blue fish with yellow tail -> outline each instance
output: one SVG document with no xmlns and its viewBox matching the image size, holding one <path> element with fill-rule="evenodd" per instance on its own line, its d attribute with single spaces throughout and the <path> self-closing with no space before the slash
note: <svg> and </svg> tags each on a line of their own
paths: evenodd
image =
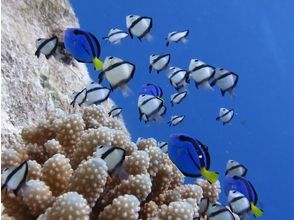
<svg viewBox="0 0 294 220">
<path fill-rule="evenodd" d="M 235 190 L 243 194 L 249 200 L 250 204 L 250 209 L 252 213 L 255 217 L 259 217 L 263 215 L 263 210 L 257 207 L 258 197 L 257 193 L 250 181 L 249 181 L 244 177 L 235 175 L 231 176 L 232 175 L 227 175 L 225 176 L 225 180 L 224 189 L 227 196 L 230 190 Z"/>
<path fill-rule="evenodd" d="M 203 176 L 211 183 L 215 183 L 218 179 L 218 175 L 219 176 L 217 172 L 209 171 L 210 165 L 210 156 L 208 151 L 208 147 L 203 144 L 197 139 L 185 134 L 172 134 L 169 139 L 168 148 L 168 155 L 172 161 L 177 167 L 185 176 L 193 178 Z"/>
<path fill-rule="evenodd" d="M 103 63 L 103 62 L 99 60 L 99 55 L 100 57 L 101 50 L 99 42 L 95 36 L 89 32 L 83 30 L 78 28 L 69 28 L 65 30 L 64 39 L 64 45 L 66 49 L 78 62 L 87 63 L 93 63 L 94 65 L 95 70 L 97 70 L 102 69 Z"/>
</svg>

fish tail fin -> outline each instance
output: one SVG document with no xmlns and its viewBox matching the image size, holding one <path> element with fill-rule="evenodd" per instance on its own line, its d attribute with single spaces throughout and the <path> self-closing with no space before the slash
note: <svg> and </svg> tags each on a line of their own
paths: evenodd
<svg viewBox="0 0 294 220">
<path fill-rule="evenodd" d="M 122 86 L 121 85 L 122 94 L 125 98 L 126 97 L 130 96 L 133 92 L 126 84 Z"/>
<path fill-rule="evenodd" d="M 96 57 L 94 57 L 93 61 L 94 67 L 96 71 L 102 69 L 103 63 L 103 62 Z"/>
<path fill-rule="evenodd" d="M 213 172 L 208 170 L 204 167 L 202 167 L 200 171 L 203 176 L 211 183 L 215 183 L 218 179 L 219 178 L 219 174 L 217 172 Z"/>
<path fill-rule="evenodd" d="M 263 214 L 263 210 L 254 205 L 253 201 L 252 203 L 251 201 L 250 207 L 251 211 L 255 217 L 261 217 Z"/>
<path fill-rule="evenodd" d="M 169 44 L 169 41 L 167 40 L 166 45 L 168 48 Z"/>
<path fill-rule="evenodd" d="M 149 33 L 146 35 L 146 39 L 149 41 L 152 41 L 153 40 L 153 36 Z"/>
<path fill-rule="evenodd" d="M 203 82 L 203 84 L 204 88 L 212 91 L 214 90 L 213 86 L 212 88 L 208 81 L 207 81 Z"/>
</svg>

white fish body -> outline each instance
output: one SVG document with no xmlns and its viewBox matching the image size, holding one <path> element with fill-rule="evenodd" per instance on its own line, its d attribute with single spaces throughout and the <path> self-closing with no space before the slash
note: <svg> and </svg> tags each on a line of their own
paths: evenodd
<svg viewBox="0 0 294 220">
<path fill-rule="evenodd" d="M 107 57 L 106 56 L 103 66 L 102 71 L 103 69 L 103 73 L 109 82 L 112 88 L 112 89 L 116 89 L 118 87 L 124 88 L 127 84 L 132 78 L 134 74 L 135 69 L 135 65 L 132 64 L 119 58 L 111 56 Z"/>
<path fill-rule="evenodd" d="M 217 203 L 213 203 L 215 204 L 209 204 L 208 208 L 206 213 L 207 217 L 208 220 L 236 220 L 235 217 L 229 209 L 222 205 Z"/>
<path fill-rule="evenodd" d="M 215 71 L 216 70 L 212 67 L 203 62 L 203 61 L 195 59 L 193 59 L 190 61 L 189 68 L 189 75 L 195 82 L 196 87 L 198 88 L 199 85 L 201 85 L 208 89 L 212 90 L 213 88 L 210 86 L 209 81 L 214 75 Z"/>
<path fill-rule="evenodd" d="M 117 117 L 121 114 L 122 110 L 122 108 L 117 107 L 113 106 L 108 114 L 109 116 L 113 117 Z"/>
<path fill-rule="evenodd" d="M 180 92 L 172 94 L 170 98 L 171 100 L 172 105 L 177 104 L 178 104 L 186 97 L 188 92 L 186 91 L 182 92 Z"/>
<path fill-rule="evenodd" d="M 166 68 L 167 68 L 168 65 L 170 61 L 170 54 L 161 55 L 157 55 L 151 54 L 153 55 L 150 55 L 149 62 L 150 64 L 149 68 L 149 72 L 151 72 L 151 69 L 154 68 L 158 73 Z"/>
<path fill-rule="evenodd" d="M 234 115 L 234 110 L 232 109 L 220 108 L 219 112 L 219 116 L 215 119 L 218 120 L 220 120 L 224 123 L 222 124 L 226 124 L 230 122 L 231 122 L 232 119 Z"/>
<path fill-rule="evenodd" d="M 175 115 L 173 116 L 172 116 L 170 121 L 168 122 L 169 124 L 169 126 L 175 126 L 179 124 L 184 120 L 185 116 L 183 115 Z"/>
<path fill-rule="evenodd" d="M 246 176 L 247 170 L 247 168 L 243 165 L 236 161 L 232 160 L 228 160 L 226 167 L 226 170 L 225 175 L 229 175 L 234 176 L 232 175 L 242 176 L 242 177 Z"/>
<path fill-rule="evenodd" d="M 188 42 L 187 41 L 187 39 L 186 38 L 189 33 L 189 31 L 187 30 L 183 31 L 174 31 L 168 34 L 167 39 L 167 46 L 168 46 L 170 42 L 180 42 L 180 41 L 184 43 Z"/>
<path fill-rule="evenodd" d="M 39 57 L 41 53 L 45 55 L 47 59 L 52 55 L 53 55 L 56 50 L 58 42 L 58 38 L 54 36 L 55 37 L 53 37 L 49 39 L 40 38 L 36 40 L 36 45 L 37 51 L 35 53 L 36 56 Z"/>
<path fill-rule="evenodd" d="M 157 146 L 163 151 L 161 152 L 167 153 L 168 151 L 168 143 L 163 141 L 159 141 L 157 144 Z"/>
<path fill-rule="evenodd" d="M 228 194 L 228 200 L 229 206 L 232 211 L 240 216 L 246 214 L 250 211 L 250 203 L 248 199 L 241 193 L 237 191 L 230 190 Z"/>
<path fill-rule="evenodd" d="M 107 37 L 103 39 L 107 39 L 110 43 L 117 44 L 121 42 L 121 40 L 128 37 L 128 33 L 125 32 L 120 29 L 114 28 L 116 29 L 111 29 L 108 34 L 108 37 Z"/>
<path fill-rule="evenodd" d="M 72 95 L 72 99 L 74 100 L 70 103 L 74 108 L 75 104 L 76 104 L 80 106 L 82 106 L 85 102 L 87 98 L 87 91 L 85 87 L 84 89 L 79 92 L 74 92 Z"/>
<path fill-rule="evenodd" d="M 216 68 L 215 73 L 213 79 L 212 85 L 216 84 L 221 90 L 222 94 L 223 96 L 227 90 L 228 91 L 232 94 L 233 90 L 237 84 L 238 80 L 238 75 L 225 69 L 221 68 Z"/>
<path fill-rule="evenodd" d="M 85 104 L 88 105 L 96 104 L 96 105 L 101 103 L 107 100 L 110 94 L 110 89 L 102 86 L 102 85 L 99 84 L 94 82 L 90 82 L 86 87 L 87 92 L 86 93 L 86 99 Z"/>
<path fill-rule="evenodd" d="M 157 97 L 150 95 L 140 95 L 138 99 L 138 106 L 141 116 L 140 114 L 140 119 L 143 115 L 143 120 L 148 122 L 148 118 L 152 118 L 151 117 L 156 115 L 160 116 L 160 115 L 164 114 L 165 109 L 163 109 L 163 101 Z"/>
<path fill-rule="evenodd" d="M 152 19 L 149 17 L 142 16 L 136 15 L 130 15 L 126 16 L 126 25 L 132 39 L 134 35 L 140 39 L 144 38 L 142 37 L 147 37 L 148 33 L 149 35 L 150 30 L 152 27 Z"/>
<path fill-rule="evenodd" d="M 184 70 L 180 68 L 176 67 L 170 67 L 170 73 L 168 77 L 172 86 L 178 90 L 178 89 L 183 88 L 186 86 L 187 82 L 187 71 Z"/>
</svg>

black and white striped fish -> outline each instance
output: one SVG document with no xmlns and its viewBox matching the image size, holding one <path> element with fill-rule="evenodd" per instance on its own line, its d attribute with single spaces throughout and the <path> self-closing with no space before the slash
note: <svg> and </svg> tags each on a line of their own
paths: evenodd
<svg viewBox="0 0 294 220">
<path fill-rule="evenodd" d="M 178 104 L 186 97 L 188 93 L 187 91 L 182 91 L 184 92 L 180 92 L 172 94 L 170 98 L 171 98 L 171 105 L 173 106 L 174 104 Z"/>
<path fill-rule="evenodd" d="M 45 55 L 46 59 L 49 59 L 55 52 L 57 48 L 58 44 L 58 38 L 55 36 L 52 37 L 48 39 L 42 38 L 37 39 L 36 41 L 36 45 L 37 49 L 35 53 L 35 54 L 39 59 L 39 57 L 41 53 Z"/>
<path fill-rule="evenodd" d="M 179 90 L 185 88 L 185 87 L 188 82 L 188 76 L 189 76 L 187 71 L 177 67 L 170 67 L 169 70 L 170 74 L 169 74 L 168 78 L 172 86 L 177 90 Z"/>
<path fill-rule="evenodd" d="M 135 15 L 129 15 L 127 16 L 126 17 L 126 26 L 127 26 L 130 37 L 133 38 L 133 36 L 135 36 L 141 41 L 142 38 L 146 38 L 149 40 L 153 37 L 150 35 L 150 31 L 152 27 L 152 18 L 150 17 Z"/>
<path fill-rule="evenodd" d="M 117 57 L 109 56 L 107 57 L 106 57 L 104 62 L 103 64 L 102 71 L 99 76 L 99 84 L 106 76 L 106 78 L 110 84 L 111 88 L 111 90 L 113 90 L 120 87 L 122 90 L 123 95 L 127 95 L 132 91 L 127 87 L 127 83 L 133 78 L 135 71 L 135 65 L 127 61 L 125 61 Z"/>
<path fill-rule="evenodd" d="M 201 216 L 204 216 L 208 208 L 210 203 L 208 199 L 209 198 L 203 197 L 202 197 L 199 204 L 199 209 L 198 211 Z"/>
<path fill-rule="evenodd" d="M 197 89 L 200 85 L 208 89 L 211 89 L 212 91 L 212 88 L 209 83 L 209 82 L 213 77 L 215 73 L 215 68 L 207 64 L 200 60 L 196 59 L 192 59 L 190 62 L 189 67 L 189 77 L 193 79 L 195 81 L 195 85 Z"/>
<path fill-rule="evenodd" d="M 151 73 L 153 67 L 157 72 L 158 74 L 161 70 L 162 71 L 167 68 L 170 61 L 170 54 L 159 55 L 151 54 L 149 60 L 149 73 Z"/>
<path fill-rule="evenodd" d="M 237 191 L 231 190 L 230 190 L 228 194 L 228 204 L 231 210 L 231 211 L 235 213 L 241 217 L 241 216 L 245 216 L 250 210 L 250 203 L 248 199 L 241 193 Z"/>
<path fill-rule="evenodd" d="M 215 72 L 213 79 L 211 83 L 211 86 L 217 85 L 220 88 L 222 96 L 224 96 L 226 92 L 228 92 L 232 95 L 234 95 L 234 93 L 233 91 L 236 86 L 238 82 L 239 77 L 237 74 L 222 68 L 217 68 L 216 67 Z"/>
<path fill-rule="evenodd" d="M 111 109 L 108 114 L 108 115 L 112 117 L 117 117 L 121 114 L 122 110 L 122 108 L 114 106 L 113 105 Z"/>
<path fill-rule="evenodd" d="M 218 120 L 219 120 L 223 122 L 223 125 L 227 124 L 231 122 L 234 116 L 234 109 L 232 109 L 220 108 L 219 112 L 219 116 L 215 119 Z"/>
<path fill-rule="evenodd" d="M 108 168 L 108 172 L 111 176 L 115 171 L 117 171 L 120 169 L 123 162 L 125 158 L 125 150 L 121 148 L 109 146 L 110 145 L 101 145 L 96 148 L 96 157 L 103 159 L 105 161 Z"/>
<path fill-rule="evenodd" d="M 85 88 L 79 92 L 74 92 L 72 96 L 73 97 L 73 101 L 69 104 L 72 105 L 74 108 L 76 103 L 77 104 L 79 104 L 77 105 L 82 106 L 85 102 L 87 98 L 87 89 Z"/>
<path fill-rule="evenodd" d="M 17 195 L 18 192 L 25 183 L 28 171 L 28 165 L 27 161 L 25 161 L 17 167 L 14 167 L 5 169 L 1 176 L 1 183 L 3 180 L 4 184 L 1 187 L 1 191 L 6 188 L 12 190 L 15 195 Z"/>
<path fill-rule="evenodd" d="M 187 41 L 186 37 L 188 36 L 189 32 L 189 30 L 184 30 L 186 31 L 174 31 L 168 34 L 168 35 L 166 39 L 167 43 L 166 41 L 166 46 L 169 46 L 169 43 L 174 42 L 176 43 L 181 42 L 186 43 Z"/>
<path fill-rule="evenodd" d="M 168 151 L 168 142 L 160 141 L 157 143 L 157 146 L 163 151 L 161 152 L 167 153 Z"/>
<path fill-rule="evenodd" d="M 184 120 L 185 116 L 183 115 L 176 115 L 172 116 L 170 121 L 168 122 L 169 126 L 175 126 L 179 124 Z"/>
<path fill-rule="evenodd" d="M 228 160 L 226 167 L 225 175 L 229 175 L 233 176 L 235 175 L 245 177 L 247 173 L 248 169 L 243 165 L 236 161 L 232 160 Z"/>
<path fill-rule="evenodd" d="M 235 216 L 234 215 L 231 211 L 231 210 L 224 206 L 218 203 L 213 203 L 215 204 L 209 204 L 209 206 L 206 213 L 207 217 L 207 220 L 236 220 Z"/>
<path fill-rule="evenodd" d="M 146 94 L 142 94 L 144 95 L 139 95 L 138 102 L 139 117 L 140 121 L 143 119 L 145 123 L 151 121 L 156 121 L 160 120 L 162 116 L 166 113 L 166 108 L 163 101 L 160 97 L 155 96 Z"/>
<path fill-rule="evenodd" d="M 86 87 L 86 99 L 85 104 L 89 106 L 90 105 L 97 105 L 105 101 L 109 98 L 110 92 L 111 92 L 110 89 L 99 84 L 94 82 L 90 82 Z"/>
<path fill-rule="evenodd" d="M 109 41 L 110 43 L 117 44 L 121 42 L 121 40 L 128 37 L 128 33 L 123 31 L 120 29 L 114 28 L 116 29 L 110 29 L 110 30 L 107 37 L 103 37 L 103 39 Z"/>
</svg>

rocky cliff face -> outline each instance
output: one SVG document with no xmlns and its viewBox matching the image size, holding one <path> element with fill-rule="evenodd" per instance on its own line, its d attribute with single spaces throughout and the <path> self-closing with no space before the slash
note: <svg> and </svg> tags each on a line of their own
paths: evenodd
<svg viewBox="0 0 294 220">
<path fill-rule="evenodd" d="M 53 57 L 48 60 L 42 55 L 39 59 L 34 55 L 35 49 L 35 39 L 42 37 L 46 38 L 56 34 L 60 37 L 66 27 L 78 27 L 79 25 L 71 6 L 67 0 L 10 0 L 2 2 L 2 15 L 1 19 L 2 31 L 2 37 L 1 41 L 2 47 L 1 58 L 2 62 L 1 87 L 2 98 L 1 115 L 2 147 L 6 147 L 18 142 L 18 134 L 21 128 L 30 124 L 34 123 L 44 116 L 47 111 L 61 107 L 65 110 L 69 109 L 70 97 L 73 90 L 81 89 L 89 80 L 85 65 L 74 62 L 70 65 L 65 65 L 59 62 Z"/>
</svg>

